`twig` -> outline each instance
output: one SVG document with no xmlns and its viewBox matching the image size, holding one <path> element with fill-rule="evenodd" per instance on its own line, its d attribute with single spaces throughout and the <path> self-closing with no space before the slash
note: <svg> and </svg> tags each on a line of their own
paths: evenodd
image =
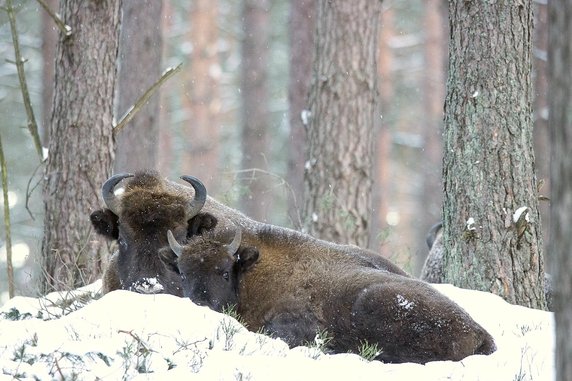
<svg viewBox="0 0 572 381">
<path fill-rule="evenodd" d="M 10 211 L 8 193 L 8 189 L 7 168 L 3 151 L 1 136 L 0 137 L 0 164 L 2 175 L 3 200 L 4 202 L 4 220 L 6 240 L 6 256 L 7 270 L 9 294 L 9 298 L 14 298 L 14 274 L 12 260 L 12 247 L 11 234 Z"/>
<path fill-rule="evenodd" d="M 71 36 L 72 32 L 72 31 L 71 27 L 65 24 L 58 14 L 51 10 L 48 5 L 44 0 L 37 0 L 37 1 L 44 9 L 54 21 L 62 33 L 67 37 Z"/>
<path fill-rule="evenodd" d="M 129 109 L 120 120 L 113 128 L 114 135 L 117 135 L 126 124 L 130 121 L 149 99 L 158 88 L 165 82 L 175 74 L 181 70 L 182 63 L 174 68 L 168 68 L 162 75 L 159 80 L 152 85 L 136 102 L 134 105 L 129 108 Z"/>
<path fill-rule="evenodd" d="M 40 159 L 42 162 L 43 152 L 37 125 L 33 110 L 25 76 L 24 67 L 24 60 L 21 55 L 17 31 L 16 22 L 12 0 L 6 0 L 6 5 L 5 10 L 8 16 L 10 24 L 13 43 L 15 56 L 15 60 L 24 104 L 28 119 L 27 126 L 33 138 L 34 144 Z"/>
</svg>

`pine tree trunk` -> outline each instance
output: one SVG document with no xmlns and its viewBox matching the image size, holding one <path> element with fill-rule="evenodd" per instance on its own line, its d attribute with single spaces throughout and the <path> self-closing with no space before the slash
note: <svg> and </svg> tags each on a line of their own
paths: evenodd
<svg viewBox="0 0 572 381">
<path fill-rule="evenodd" d="M 531 48 L 532 20 L 531 1 L 486 3 L 457 0 L 449 2 L 450 27 L 449 72 L 445 109 L 444 202 L 445 281 L 466 288 L 488 291 L 499 295 L 509 302 L 535 308 L 545 309 L 544 284 L 544 265 L 542 249 L 541 223 L 538 211 L 537 189 L 532 144 L 532 125 Z M 515 212 L 526 208 L 517 224 L 514 219 L 520 216 Z"/>
<path fill-rule="evenodd" d="M 187 40 L 193 47 L 190 57 L 189 67 L 185 74 L 185 81 L 184 94 L 181 94 L 184 106 L 188 113 L 188 120 L 183 129 L 185 138 L 184 143 L 185 148 L 181 159 L 181 172 L 185 174 L 194 174 L 202 179 L 211 195 L 217 192 L 220 169 L 219 156 L 219 120 L 221 104 L 219 93 L 220 69 L 218 58 L 218 2 L 214 0 L 198 0 L 192 2 L 189 13 L 190 27 Z"/>
<path fill-rule="evenodd" d="M 373 138 L 374 124 L 379 122 L 379 112 L 377 78 L 377 52 L 378 31 L 381 8 L 381 1 L 362 0 L 351 1 L 335 0 L 319 0 L 317 24 L 315 64 L 310 99 L 309 147 L 305 175 L 306 191 L 304 216 L 310 233 L 324 239 L 367 247 L 369 223 L 371 218 L 371 198 L 373 154 Z"/>
<path fill-rule="evenodd" d="M 572 381 L 572 342 L 571 338 L 572 326 L 572 259 L 571 251 L 572 243 L 571 227 L 572 223 L 572 159 L 570 155 L 572 148 L 572 41 L 572 0 L 549 1 L 549 48 L 548 53 L 549 71 L 549 124 L 551 133 L 552 153 L 551 176 L 551 251 L 553 262 L 553 276 L 554 304 L 556 327 L 556 381 Z"/>
<path fill-rule="evenodd" d="M 242 169 L 249 170 L 267 170 L 268 138 L 268 132 L 270 124 L 270 116 L 268 106 L 268 59 L 270 24 L 269 14 L 270 10 L 270 2 L 266 0 L 243 0 L 243 28 L 241 89 L 243 102 L 242 107 Z M 241 198 L 241 209 L 252 218 L 262 221 L 266 220 L 270 205 L 270 193 L 266 175 L 258 171 L 247 173 L 247 181 L 243 185 L 249 189 L 244 192 Z"/>
<path fill-rule="evenodd" d="M 291 191 L 288 195 L 288 216 L 296 229 L 302 229 L 301 214 L 301 209 L 304 193 L 304 161 L 306 138 L 306 127 L 303 122 L 302 115 L 308 107 L 308 98 L 310 86 L 314 48 L 313 44 L 315 28 L 315 20 L 317 8 L 317 0 L 295 0 L 291 2 L 289 28 L 290 61 L 288 90 L 290 137 L 288 151 L 288 167 L 287 178 Z"/>
<path fill-rule="evenodd" d="M 163 2 L 154 0 L 123 0 L 119 61 L 117 118 L 122 117 L 137 100 L 160 78 L 162 70 L 161 64 L 162 58 L 161 12 Z M 133 172 L 140 169 L 157 167 L 159 118 L 159 94 L 155 93 L 148 102 L 122 130 L 116 136 L 117 146 L 114 166 L 116 172 Z"/>
<path fill-rule="evenodd" d="M 59 13 L 72 32 L 71 36 L 65 37 L 60 32 L 56 57 L 54 102 L 51 119 L 49 153 L 46 169 L 43 193 L 45 206 L 44 233 L 40 264 L 43 270 L 39 277 L 39 291 L 61 290 L 86 284 L 100 277 L 102 265 L 105 260 L 104 253 L 93 236 L 89 215 L 95 209 L 100 207 L 100 187 L 109 174 L 113 159 L 113 146 L 112 125 L 120 10 L 120 0 L 93 0 L 80 2 L 73 0 L 60 1 Z"/>
</svg>

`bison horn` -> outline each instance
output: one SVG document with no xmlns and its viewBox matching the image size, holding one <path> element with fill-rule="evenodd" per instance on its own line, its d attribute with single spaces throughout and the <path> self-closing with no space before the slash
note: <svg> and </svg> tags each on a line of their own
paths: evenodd
<svg viewBox="0 0 572 381">
<path fill-rule="evenodd" d="M 181 256 L 183 250 L 183 246 L 178 243 L 174 237 L 171 231 L 172 230 L 168 230 L 167 235 L 169 245 L 172 251 L 179 257 Z"/>
<path fill-rule="evenodd" d="M 113 176 L 106 180 L 102 187 L 102 197 L 104 202 L 108 209 L 112 211 L 114 214 L 119 215 L 119 201 L 114 193 L 114 189 L 117 184 L 122 180 L 126 178 L 133 177 L 133 174 L 127 173 L 121 173 Z"/>
<path fill-rule="evenodd" d="M 230 255 L 234 255 L 238 250 L 239 247 L 241 243 L 242 234 L 240 229 L 237 229 L 237 230 L 233 239 L 231 243 L 227 245 L 225 245 L 225 247 Z"/>
<path fill-rule="evenodd" d="M 207 196 L 207 192 L 206 188 L 202 182 L 198 178 L 188 175 L 179 177 L 183 180 L 189 183 L 193 187 L 195 191 L 195 195 L 193 199 L 187 209 L 186 212 L 187 220 L 197 215 L 204 205 L 206 201 Z"/>
</svg>

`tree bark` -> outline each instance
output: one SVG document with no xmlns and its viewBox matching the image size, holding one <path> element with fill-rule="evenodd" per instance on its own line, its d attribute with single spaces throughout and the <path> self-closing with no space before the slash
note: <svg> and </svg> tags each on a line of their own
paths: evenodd
<svg viewBox="0 0 572 381">
<path fill-rule="evenodd" d="M 373 135 L 374 125 L 379 116 L 377 77 L 377 51 L 378 31 L 381 8 L 381 1 L 362 0 L 351 1 L 335 0 L 319 0 L 314 71 L 310 98 L 309 147 L 306 159 L 305 184 L 306 188 L 304 220 L 310 233 L 324 239 L 367 247 L 369 223 L 371 218 L 371 199 L 373 152 Z"/>
<path fill-rule="evenodd" d="M 122 21 L 119 60 L 117 118 L 121 117 L 153 83 L 159 79 L 161 75 L 162 48 L 161 19 L 162 2 L 154 0 L 123 0 L 122 10 Z M 148 102 L 116 136 L 117 148 L 114 166 L 116 172 L 133 172 L 140 169 L 157 168 L 158 144 L 158 136 L 159 94 L 154 94 Z"/>
<path fill-rule="evenodd" d="M 270 2 L 266 0 L 244 0 L 243 7 L 242 74 L 241 78 L 242 106 L 242 170 L 255 170 L 247 174 L 248 182 L 244 185 L 249 188 L 241 197 L 242 210 L 252 218 L 262 221 L 266 220 L 270 206 L 270 196 L 268 178 L 261 172 L 256 170 L 266 170 L 268 167 L 267 162 L 268 132 L 270 124 L 270 116 L 268 108 L 268 70 L 269 40 L 269 20 Z"/>
<path fill-rule="evenodd" d="M 538 211 L 538 196 L 532 145 L 532 104 L 531 52 L 532 18 L 531 1 L 485 3 L 454 0 L 449 3 L 450 26 L 451 34 L 449 49 L 449 74 L 445 107 L 444 176 L 444 205 L 445 281 L 466 288 L 488 291 L 499 295 L 511 303 L 542 309 L 546 308 L 544 293 L 544 265 L 542 247 L 541 223 Z M 522 208 L 527 208 L 523 214 L 515 213 Z"/>
<path fill-rule="evenodd" d="M 293 0 L 290 7 L 289 32 L 290 62 L 288 91 L 290 136 L 288 152 L 288 160 L 287 179 L 292 193 L 288 195 L 288 216 L 296 229 L 302 229 L 301 212 L 301 204 L 304 198 L 304 162 L 306 139 L 306 128 L 302 115 L 308 108 L 308 97 L 310 88 L 314 46 L 315 21 L 317 8 L 317 0 Z"/>
<path fill-rule="evenodd" d="M 112 129 L 114 96 L 120 20 L 120 0 L 93 0 L 80 2 L 73 0 L 60 1 L 59 13 L 64 22 L 72 28 L 72 34 L 68 37 L 59 34 L 55 70 L 55 88 L 50 127 L 49 155 L 45 171 L 43 194 L 45 207 L 43 240 L 40 264 L 44 272 L 39 278 L 39 292 L 73 288 L 90 282 L 101 276 L 102 265 L 105 261 L 104 252 L 93 238 L 89 215 L 95 209 L 100 207 L 100 187 L 109 174 L 113 160 L 113 136 Z"/>
<path fill-rule="evenodd" d="M 185 74 L 185 91 L 182 96 L 183 104 L 189 115 L 189 121 L 185 124 L 183 131 L 185 138 L 185 148 L 182 155 L 181 168 L 182 173 L 198 175 L 212 195 L 217 192 L 220 169 L 219 155 L 220 117 L 221 102 L 219 94 L 219 85 L 221 70 L 218 60 L 218 2 L 213 0 L 198 0 L 192 2 L 189 13 L 190 27 L 187 40 L 193 47 L 190 57 L 190 65 Z"/>
<path fill-rule="evenodd" d="M 572 258 L 571 254 L 572 238 L 570 231 L 572 224 L 572 159 L 570 155 L 572 147 L 572 61 L 572 0 L 549 1 L 549 47 L 548 54 L 549 70 L 549 124 L 551 133 L 552 153 L 551 176 L 551 252 L 553 256 L 553 276 L 554 306 L 556 326 L 556 381 L 572 381 L 572 343 L 570 339 L 572 331 L 572 305 L 570 301 L 572 297 Z"/>
</svg>

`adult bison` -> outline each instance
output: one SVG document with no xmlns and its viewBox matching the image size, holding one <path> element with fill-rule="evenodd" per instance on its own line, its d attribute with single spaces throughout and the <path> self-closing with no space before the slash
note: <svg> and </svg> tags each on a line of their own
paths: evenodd
<svg viewBox="0 0 572 381">
<path fill-rule="evenodd" d="M 220 232 L 234 230 L 236 226 L 241 229 L 246 242 L 261 234 L 269 234 L 279 239 L 292 239 L 287 244 L 288 250 L 301 250 L 308 253 L 326 253 L 334 252 L 350 257 L 354 262 L 373 267 L 380 268 L 407 276 L 399 267 L 375 253 L 354 246 L 340 245 L 318 240 L 292 230 L 254 221 L 238 211 L 228 207 L 207 196 L 205 187 L 199 180 L 191 176 L 182 176 L 193 188 L 160 178 L 156 171 L 142 171 L 135 174 L 118 174 L 109 178 L 102 187 L 102 197 L 107 207 L 93 212 L 90 217 L 96 232 L 111 240 L 117 240 L 119 248 L 113 255 L 103 277 L 103 291 L 107 292 L 117 289 L 127 289 L 140 292 L 163 292 L 181 296 L 180 281 L 178 274 L 165 267 L 158 254 L 161 247 L 168 247 L 167 230 L 171 230 L 178 241 L 182 242 L 191 237 L 213 229 Z M 114 189 L 123 179 L 127 182 L 124 191 L 121 195 L 115 195 Z"/>
<path fill-rule="evenodd" d="M 174 255 L 163 257 L 170 266 L 178 266 L 182 277 L 184 296 L 219 311 L 226 305 L 237 303 L 237 312 L 248 327 L 254 331 L 261 330 L 285 340 L 292 347 L 313 341 L 318 332 L 325 332 L 332 337 L 326 348 L 335 353 L 348 352 L 357 353 L 363 344 L 376 345 L 379 350 L 377 359 L 388 362 L 413 362 L 424 363 L 435 360 L 460 360 L 471 354 L 490 354 L 496 349 L 493 338 L 459 306 L 426 283 L 398 274 L 358 263 L 338 252 L 329 253 L 328 258 L 299 250 L 287 250 L 287 240 L 278 240 L 269 232 L 250 239 L 248 244 L 256 247 L 239 246 L 236 236 L 231 245 L 225 245 L 211 234 L 193 238 L 185 245 L 181 245 L 171 236 L 169 240 Z"/>
<path fill-rule="evenodd" d="M 134 176 L 130 174 L 121 174 L 113 176 L 106 181 L 102 187 L 102 196 L 107 208 L 95 211 L 91 214 L 90 218 L 96 232 L 112 240 L 117 240 L 118 249 L 112 256 L 103 277 L 103 291 L 107 292 L 117 289 L 124 289 L 144 293 L 166 293 L 182 296 L 181 284 L 179 275 L 167 269 L 157 255 L 160 249 L 168 246 L 167 231 L 172 229 L 180 238 L 200 233 L 201 229 L 211 228 L 215 224 L 214 219 L 198 214 L 206 200 L 206 189 L 198 179 L 190 176 L 185 177 L 185 181 L 189 182 L 196 192 L 191 198 L 185 192 L 179 193 L 165 190 L 163 181 L 154 173 L 141 172 Z M 114 190 L 118 183 L 127 178 L 133 178 L 127 184 L 121 197 L 115 197 Z"/>
<path fill-rule="evenodd" d="M 291 345 L 298 345 L 313 341 L 317 333 L 323 330 L 332 336 L 331 349 L 336 352 L 356 351 L 362 343 L 376 344 L 383 351 L 377 358 L 393 362 L 425 362 L 435 360 L 459 360 L 471 354 L 489 354 L 496 348 L 492 337 L 458 306 L 427 284 L 412 278 L 391 262 L 373 252 L 349 245 L 341 245 L 320 240 L 300 232 L 255 221 L 207 196 L 202 212 L 190 218 L 182 212 L 170 214 L 175 220 L 163 219 L 159 221 L 148 218 L 153 236 L 164 234 L 163 242 L 167 241 L 167 229 L 173 230 L 174 239 L 193 250 L 197 233 L 213 238 L 239 229 L 242 233 L 241 248 L 255 248 L 259 253 L 258 261 L 253 265 L 236 268 L 240 271 L 239 287 L 234 290 L 238 299 L 238 311 L 251 330 L 262 329 L 285 340 Z M 108 192 L 107 205 L 121 205 L 113 213 L 106 209 L 95 212 L 99 215 L 118 216 L 101 220 L 97 231 L 105 233 L 118 231 L 127 246 L 135 249 L 123 251 L 133 263 L 139 262 L 140 251 L 149 252 L 146 261 L 153 261 L 153 269 L 170 273 L 169 278 L 173 281 L 173 266 L 164 265 L 161 259 L 166 252 L 157 245 L 153 244 L 154 255 L 137 241 L 145 240 L 145 236 L 121 234 L 122 231 L 134 231 L 140 220 L 124 218 L 124 214 L 136 206 L 144 214 L 149 209 L 156 213 L 163 207 L 171 211 L 184 210 L 197 193 L 190 187 L 162 179 L 156 172 L 143 172 L 135 175 L 127 185 L 124 195 L 112 197 L 114 184 Z M 205 294 L 211 285 L 207 282 L 201 287 L 189 285 L 190 295 Z M 126 269 L 119 266 L 117 261 L 111 263 L 106 273 L 118 272 L 120 276 Z M 182 271 L 187 282 L 193 279 Z M 148 197 L 137 197 L 138 192 Z"/>
</svg>

